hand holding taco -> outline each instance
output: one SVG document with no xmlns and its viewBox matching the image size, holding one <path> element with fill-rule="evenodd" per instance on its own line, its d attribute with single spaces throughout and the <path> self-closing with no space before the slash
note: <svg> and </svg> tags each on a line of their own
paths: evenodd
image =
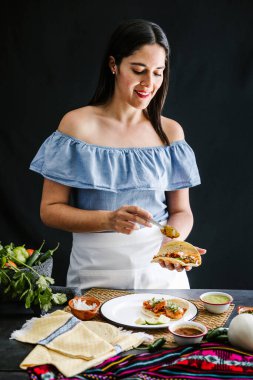
<svg viewBox="0 0 253 380">
<path fill-rule="evenodd" d="M 157 254 L 153 257 L 152 262 L 163 262 L 165 265 L 170 264 L 179 265 L 182 267 L 195 267 L 200 266 L 202 261 L 201 256 L 197 248 L 191 244 L 187 242 L 183 241 L 170 241 L 162 246 Z"/>
</svg>

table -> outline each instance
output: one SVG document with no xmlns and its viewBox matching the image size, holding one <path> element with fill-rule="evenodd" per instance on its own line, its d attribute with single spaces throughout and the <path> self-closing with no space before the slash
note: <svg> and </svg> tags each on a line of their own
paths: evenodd
<svg viewBox="0 0 253 380">
<path fill-rule="evenodd" d="M 25 321 L 33 317 L 33 312 L 22 307 L 18 308 L 16 304 L 8 304 L 0 303 L 0 380 L 23 380 L 28 379 L 26 372 L 19 368 L 19 364 L 34 347 L 34 345 L 19 342 L 15 340 L 8 340 L 13 331 L 21 328 Z M 240 305 L 253 306 L 253 290 L 203 289 L 188 289 L 186 290 L 135 290 L 135 293 L 142 293 L 142 292 L 170 294 L 171 295 L 188 299 L 198 299 L 201 294 L 207 291 L 222 291 L 227 292 L 233 296 L 235 305 L 236 306 L 226 324 L 227 326 L 230 321 L 237 313 L 236 307 Z M 71 298 L 78 293 L 77 289 L 71 288 L 57 288 L 57 291 L 66 293 L 68 298 Z"/>
</svg>

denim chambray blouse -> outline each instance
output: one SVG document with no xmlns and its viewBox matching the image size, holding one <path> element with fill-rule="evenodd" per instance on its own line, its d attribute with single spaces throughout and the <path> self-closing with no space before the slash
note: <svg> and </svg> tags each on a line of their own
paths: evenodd
<svg viewBox="0 0 253 380">
<path fill-rule="evenodd" d="M 41 174 L 45 178 L 73 188 L 73 195 L 74 205 L 79 208 L 89 210 L 114 210 L 125 204 L 132 205 L 137 205 L 149 211 L 158 222 L 168 219 L 168 213 L 165 196 L 165 192 L 194 186 L 200 184 L 200 179 L 194 153 L 185 140 L 174 141 L 170 146 L 117 148 L 90 144 L 61 132 L 57 130 L 45 140 L 31 163 L 30 169 Z"/>
</svg>

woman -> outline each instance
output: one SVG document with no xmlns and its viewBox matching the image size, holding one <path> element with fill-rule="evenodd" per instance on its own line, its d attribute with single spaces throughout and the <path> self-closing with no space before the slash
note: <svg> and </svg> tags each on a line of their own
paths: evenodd
<svg viewBox="0 0 253 380">
<path fill-rule="evenodd" d="M 43 222 L 49 226 L 73 232 L 73 243 L 66 285 L 82 288 L 98 287 L 119 288 L 188 288 L 189 284 L 186 273 L 181 266 L 177 267 L 169 265 L 170 272 L 160 265 L 149 263 L 164 241 L 159 229 L 151 225 L 149 221 L 151 217 L 164 224 L 168 223 L 180 231 L 180 239 L 186 239 L 193 225 L 193 218 L 189 201 L 189 187 L 197 185 L 200 181 L 193 151 L 185 141 L 182 127 L 175 121 L 160 115 L 167 94 L 169 66 L 169 46 L 165 34 L 157 24 L 143 20 L 130 20 L 121 24 L 112 35 L 102 66 L 98 85 L 94 95 L 88 106 L 71 111 L 64 116 L 57 130 L 44 143 L 31 164 L 31 169 L 45 176 L 41 205 L 41 217 Z"/>
</svg>

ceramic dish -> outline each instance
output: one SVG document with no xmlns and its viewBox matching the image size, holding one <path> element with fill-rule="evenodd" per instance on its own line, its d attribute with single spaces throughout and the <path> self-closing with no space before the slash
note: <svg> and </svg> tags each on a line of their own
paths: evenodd
<svg viewBox="0 0 253 380">
<path fill-rule="evenodd" d="M 182 298 L 171 296 L 164 294 L 142 293 L 133 294 L 116 297 L 108 301 L 103 303 L 100 310 L 101 315 L 108 321 L 116 324 L 121 326 L 133 328 L 144 329 L 156 329 L 167 328 L 171 324 L 175 322 L 171 320 L 167 323 L 156 325 L 145 325 L 137 324 L 136 321 L 139 317 L 145 318 L 145 315 L 143 315 L 142 310 L 143 301 L 154 298 L 163 298 L 167 300 L 171 299 L 175 299 L 182 300 Z M 188 305 L 188 309 L 184 315 L 182 319 L 186 321 L 191 320 L 195 318 L 198 312 L 197 307 L 192 303 L 186 300 L 184 300 Z"/>
<path fill-rule="evenodd" d="M 210 312 L 216 314 L 220 314 L 228 310 L 231 303 L 232 303 L 233 299 L 231 295 L 227 293 L 215 291 L 213 292 L 208 292 L 201 294 L 200 299 L 203 303 L 204 307 Z"/>
<path fill-rule="evenodd" d="M 203 338 L 207 333 L 207 329 L 206 326 L 200 323 L 192 321 L 180 321 L 173 323 L 170 327 L 169 325 L 169 330 L 173 335 L 175 342 L 179 345 L 195 344 L 201 342 Z"/>
</svg>

